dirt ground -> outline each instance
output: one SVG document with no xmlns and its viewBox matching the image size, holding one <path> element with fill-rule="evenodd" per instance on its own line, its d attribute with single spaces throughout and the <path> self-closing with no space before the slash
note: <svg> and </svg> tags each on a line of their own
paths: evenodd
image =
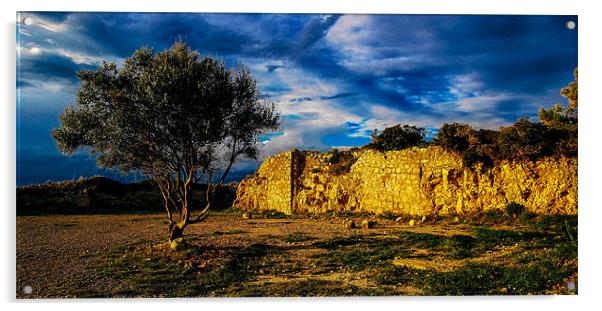
<svg viewBox="0 0 602 311">
<path fill-rule="evenodd" d="M 17 293 L 17 298 L 106 297 L 223 296 L 408 295 L 432 294 L 406 276 L 399 278 L 402 267 L 409 275 L 428 272 L 450 278 L 450 273 L 469 263 L 477 264 L 481 263 L 507 265 L 516 257 L 528 251 L 532 254 L 549 251 L 550 243 L 535 246 L 531 237 L 508 239 L 479 248 L 471 241 L 471 249 L 478 250 L 462 256 L 463 244 L 454 242 L 459 238 L 474 236 L 474 226 L 468 224 L 432 223 L 419 223 L 415 226 L 379 218 L 375 227 L 370 229 L 348 229 L 343 223 L 347 220 L 340 218 L 302 219 L 244 219 L 238 215 L 214 215 L 205 222 L 188 227 L 185 232 L 189 246 L 174 261 L 175 267 L 196 268 L 187 274 L 198 275 L 198 279 L 164 278 L 176 282 L 207 282 L 202 275 L 219 273 L 220 286 L 205 286 L 195 291 L 162 291 L 152 284 L 152 275 L 162 275 L 168 267 L 132 261 L 139 253 L 141 262 L 161 262 L 157 256 L 172 256 L 173 251 L 164 243 L 167 235 L 163 215 L 148 214 L 144 215 L 17 216 Z M 542 288 L 534 293 L 566 293 L 556 281 L 546 280 Z M 373 273 L 385 270 L 390 272 L 394 281 Z M 495 228 L 504 233 L 516 229 L 507 225 L 500 225 Z M 576 272 L 568 272 L 563 281 L 576 281 Z M 495 289 L 498 294 L 512 293 L 512 288 L 500 287 Z M 559 262 L 561 266 L 576 265 L 576 257 L 573 262 Z M 230 256 L 230 261 L 218 262 L 218 258 Z M 482 289 L 482 294 L 491 294 L 493 289 Z M 291 288 L 291 292 L 283 291 L 282 286 Z M 103 265 L 103 260 L 111 262 L 111 266 Z M 130 245 L 129 253 L 122 247 Z M 145 273 L 149 274 L 146 279 L 139 276 Z M 219 266 L 221 270 L 207 268 Z M 451 292 L 441 291 L 444 295 Z"/>
</svg>

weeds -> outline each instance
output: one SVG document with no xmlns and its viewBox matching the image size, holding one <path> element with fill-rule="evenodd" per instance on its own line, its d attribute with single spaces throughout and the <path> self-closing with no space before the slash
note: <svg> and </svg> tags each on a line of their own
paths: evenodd
<svg viewBox="0 0 602 311">
<path fill-rule="evenodd" d="M 308 241 L 313 239 L 314 238 L 304 235 L 304 233 L 302 232 L 293 232 L 295 233 L 291 233 L 283 237 L 282 240 L 287 243 L 295 243 Z"/>
<path fill-rule="evenodd" d="M 97 272 L 100 277 L 109 277 L 121 281 L 122 285 L 105 295 L 123 297 L 242 296 L 314 296 L 391 295 L 408 293 L 404 289 L 411 288 L 410 293 L 421 295 L 510 295 L 547 294 L 557 288 L 566 288 L 566 280 L 576 280 L 577 266 L 576 219 L 568 217 L 538 217 L 533 218 L 528 225 L 512 230 L 504 230 L 493 227 L 476 227 L 462 234 L 444 235 L 409 231 L 335 236 L 322 240 L 299 231 L 283 235 L 260 235 L 265 242 L 236 247 L 223 247 L 207 245 L 197 245 L 201 240 L 192 241 L 190 247 L 183 251 L 175 252 L 147 243 L 142 243 L 116 248 L 108 254 L 101 255 Z M 211 232 L 211 235 L 227 236 L 246 233 L 237 229 Z M 301 259 L 295 259 L 303 249 L 313 250 Z M 393 264 L 398 260 L 409 263 L 400 265 Z M 98 296 L 98 293 L 87 293 L 83 296 Z M 348 280 L 365 280 L 357 284 Z M 414 266 L 413 262 L 430 264 Z M 496 257 L 491 257 L 490 252 L 497 252 Z"/>
</svg>

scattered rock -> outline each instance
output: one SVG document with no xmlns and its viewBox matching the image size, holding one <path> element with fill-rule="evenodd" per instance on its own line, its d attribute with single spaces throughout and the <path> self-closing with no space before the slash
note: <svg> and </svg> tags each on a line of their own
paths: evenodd
<svg viewBox="0 0 602 311">
<path fill-rule="evenodd" d="M 402 216 L 398 217 L 395 219 L 395 222 L 400 222 L 404 219 L 401 217 Z"/>
<path fill-rule="evenodd" d="M 177 238 L 170 243 L 170 248 L 175 251 L 179 251 L 185 248 L 186 245 L 184 240 L 182 239 L 184 238 Z"/>
<path fill-rule="evenodd" d="M 453 219 L 455 223 L 459 223 L 460 221 L 459 217 L 455 216 L 457 217 L 453 217 L 455 218 Z"/>
<path fill-rule="evenodd" d="M 357 228 L 357 226 L 355 222 L 353 221 L 345 221 L 344 224 L 345 228 L 348 229 L 352 229 Z"/>
<path fill-rule="evenodd" d="M 427 220 L 426 216 L 423 215 L 421 221 L 421 222 L 425 222 Z"/>
<path fill-rule="evenodd" d="M 253 217 L 251 213 L 248 213 L 246 212 L 242 214 L 242 218 L 245 219 L 253 219 Z"/>
<path fill-rule="evenodd" d="M 414 219 L 411 219 L 409 222 L 409 226 L 414 226 L 415 222 Z"/>
<path fill-rule="evenodd" d="M 369 220 L 363 220 L 361 223 L 361 228 L 366 229 L 370 229 L 374 227 L 376 223 L 375 221 Z"/>
</svg>

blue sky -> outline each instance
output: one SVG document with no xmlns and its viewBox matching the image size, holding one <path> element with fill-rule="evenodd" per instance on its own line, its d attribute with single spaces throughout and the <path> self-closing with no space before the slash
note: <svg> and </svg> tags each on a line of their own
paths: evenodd
<svg viewBox="0 0 602 311">
<path fill-rule="evenodd" d="M 427 128 L 432 135 L 444 122 L 467 122 L 478 128 L 498 128 L 526 116 L 536 119 L 537 108 L 564 101 L 558 91 L 572 80 L 572 71 L 577 65 L 577 30 L 567 30 L 566 23 L 570 20 L 577 22 L 577 16 L 378 15 L 254 14 L 116 13 L 24 13 L 19 14 L 17 23 L 17 128 L 17 181 L 18 185 L 101 174 L 119 178 L 119 173 L 95 168 L 95 159 L 83 152 L 67 158 L 58 152 L 50 135 L 51 129 L 58 126 L 58 116 L 65 106 L 73 104 L 79 83 L 75 74 L 77 70 L 96 68 L 102 60 L 113 60 L 120 64 L 138 48 L 148 46 L 160 51 L 170 46 L 174 41 L 183 40 L 202 54 L 219 57 L 231 65 L 241 62 L 248 67 L 259 82 L 263 98 L 274 103 L 283 117 L 281 130 L 261 138 L 262 158 L 292 148 L 323 150 L 367 144 L 371 131 L 400 123 L 408 123 Z M 256 168 L 258 163 L 242 162 L 231 176 L 236 179 Z"/>
</svg>

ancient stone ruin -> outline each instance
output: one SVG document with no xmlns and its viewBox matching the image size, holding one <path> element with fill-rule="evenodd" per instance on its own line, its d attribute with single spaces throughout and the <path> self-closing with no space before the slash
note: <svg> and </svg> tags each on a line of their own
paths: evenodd
<svg viewBox="0 0 602 311">
<path fill-rule="evenodd" d="M 502 162 L 489 169 L 463 167 L 461 156 L 446 151 L 439 147 L 415 148 L 381 153 L 373 150 L 357 150 L 353 154 L 357 159 L 346 173 L 335 173 L 330 153 L 290 151 L 267 158 L 255 174 L 244 179 L 239 185 L 234 207 L 247 211 L 260 210 L 274 210 L 288 214 L 299 213 L 320 213 L 332 211 L 369 212 L 378 214 L 386 212 L 415 215 L 436 215 L 459 214 L 492 210 L 503 210 L 508 203 L 516 202 L 525 206 L 529 211 L 540 214 L 577 214 L 577 158 L 544 158 L 534 162 Z"/>
</svg>

